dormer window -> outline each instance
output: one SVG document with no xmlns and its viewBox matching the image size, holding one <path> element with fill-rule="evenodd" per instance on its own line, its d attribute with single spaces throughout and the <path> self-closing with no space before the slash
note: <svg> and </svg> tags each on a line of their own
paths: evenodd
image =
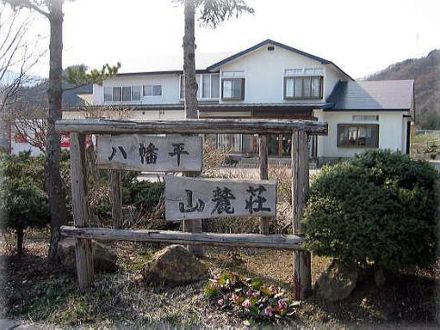
<svg viewBox="0 0 440 330">
<path fill-rule="evenodd" d="M 305 68 L 303 69 L 289 69 L 285 70 L 284 85 L 284 99 L 288 100 L 303 99 L 322 99 L 323 95 L 323 70 L 320 68 Z"/>
</svg>

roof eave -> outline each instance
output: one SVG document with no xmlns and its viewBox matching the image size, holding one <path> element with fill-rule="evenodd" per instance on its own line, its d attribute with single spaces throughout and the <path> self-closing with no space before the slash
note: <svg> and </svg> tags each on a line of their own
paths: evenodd
<svg viewBox="0 0 440 330">
<path fill-rule="evenodd" d="M 153 71 L 137 72 L 119 73 L 115 75 L 115 77 L 124 76 L 130 76 L 149 75 L 157 75 L 176 74 L 182 74 L 183 72 L 183 70 L 166 70 L 162 71 Z M 196 73 L 208 73 L 209 71 L 205 69 L 198 69 L 197 68 Z"/>
<path fill-rule="evenodd" d="M 273 45 L 296 53 L 307 57 L 319 62 L 322 64 L 332 64 L 340 70 L 335 64 L 330 61 L 314 55 L 305 52 L 300 50 L 281 43 L 275 41 L 270 39 L 267 39 L 255 45 L 228 57 L 206 68 L 209 71 L 214 71 L 223 65 L 241 57 L 268 44 L 272 44 Z"/>
<path fill-rule="evenodd" d="M 341 112 L 360 111 L 365 111 L 369 112 L 376 111 L 385 111 L 390 112 L 388 111 L 401 112 L 408 112 L 412 110 L 408 108 L 389 108 L 371 109 L 367 109 L 359 108 L 361 109 L 346 108 L 340 109 L 342 108 L 324 108 L 324 111 L 337 112 Z"/>
</svg>

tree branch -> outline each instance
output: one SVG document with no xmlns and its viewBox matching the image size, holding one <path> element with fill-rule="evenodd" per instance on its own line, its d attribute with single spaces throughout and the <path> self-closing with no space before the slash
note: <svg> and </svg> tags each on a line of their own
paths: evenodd
<svg viewBox="0 0 440 330">
<path fill-rule="evenodd" d="M 50 13 L 43 10 L 37 5 L 30 0 L 3 0 L 14 8 L 27 8 L 35 11 L 49 19 L 50 17 Z"/>
</svg>

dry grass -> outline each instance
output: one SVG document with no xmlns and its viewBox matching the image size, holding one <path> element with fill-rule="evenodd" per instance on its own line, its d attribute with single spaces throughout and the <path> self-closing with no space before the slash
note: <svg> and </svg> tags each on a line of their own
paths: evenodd
<svg viewBox="0 0 440 330">
<path fill-rule="evenodd" d="M 422 159 L 439 159 L 440 149 L 440 131 L 436 131 L 429 134 L 423 135 L 425 134 L 416 135 L 412 138 L 411 145 L 411 156 L 415 158 Z"/>
<path fill-rule="evenodd" d="M 94 289 L 84 295 L 78 291 L 75 276 L 59 268 L 49 266 L 46 261 L 48 231 L 35 231 L 28 232 L 26 244 L 26 255 L 21 258 L 11 255 L 3 243 L 0 258 L 4 261 L 3 270 L 8 276 L 2 296 L 5 307 L 2 311 L 2 317 L 18 318 L 33 322 L 63 326 L 74 326 L 83 325 L 95 328 L 112 327 L 153 327 L 166 328 L 180 326 L 221 327 L 243 327 L 243 317 L 213 308 L 203 296 L 204 281 L 174 288 L 146 286 L 140 279 L 139 274 L 143 266 L 160 247 L 148 244 L 119 242 L 108 244 L 117 252 L 120 270 L 114 274 L 97 274 Z M 439 280 L 438 272 L 440 265 L 436 268 L 420 270 L 392 276 L 383 288 L 374 287 L 372 279 L 366 279 L 348 300 L 338 303 L 324 302 L 313 296 L 299 306 L 294 317 L 288 320 L 290 326 L 322 327 L 371 326 L 432 326 L 436 309 L 435 302 L 435 285 Z M 249 249 L 224 249 L 208 248 L 204 260 L 212 274 L 227 270 L 232 270 L 248 276 L 262 279 L 266 283 L 282 287 L 292 293 L 292 252 Z M 312 264 L 313 282 L 331 261 L 326 258 L 313 257 Z"/>
</svg>

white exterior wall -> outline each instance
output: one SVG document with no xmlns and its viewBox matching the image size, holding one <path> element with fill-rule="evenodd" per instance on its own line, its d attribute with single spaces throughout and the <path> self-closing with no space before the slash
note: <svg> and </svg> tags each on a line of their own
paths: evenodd
<svg viewBox="0 0 440 330">
<path fill-rule="evenodd" d="M 309 103 L 323 103 L 339 80 L 347 80 L 346 76 L 331 64 L 324 65 L 315 60 L 277 46 L 272 51 L 268 51 L 268 44 L 220 67 L 220 82 L 219 87 L 220 103 L 228 104 L 241 103 L 289 103 L 294 104 Z M 143 74 L 116 76 L 104 81 L 103 85 L 94 85 L 93 100 L 93 105 L 121 105 L 125 102 L 104 102 L 104 87 L 142 86 L 160 84 L 162 88 L 162 96 L 142 97 L 140 101 L 127 102 L 127 104 L 177 104 L 181 102 L 179 95 L 180 82 L 179 80 L 180 74 L 169 73 L 171 74 Z M 323 68 L 323 98 L 308 100 L 284 100 L 284 78 L 286 69 L 299 69 L 302 68 Z M 245 79 L 245 99 L 241 101 L 221 101 L 221 80 L 223 71 L 243 71 Z"/>
<path fill-rule="evenodd" d="M 405 111 L 374 112 L 374 111 L 363 112 L 359 111 L 342 111 L 338 112 L 332 111 L 325 112 L 321 110 L 314 110 L 314 115 L 320 121 L 324 121 L 328 123 L 328 136 L 318 136 L 318 157 L 329 158 L 337 158 L 352 157 L 356 154 L 364 152 L 367 148 L 337 147 L 337 125 L 354 123 L 363 124 L 379 124 L 379 148 L 405 152 L 406 148 L 406 124 L 409 119 L 402 117 L 409 112 Z M 352 115 L 379 115 L 379 121 L 353 121 Z"/>
<path fill-rule="evenodd" d="M 324 86 L 323 93 L 326 100 L 329 97 L 335 86 L 339 81 L 347 81 L 347 77 L 341 72 L 340 71 L 335 69 L 334 66 L 330 65 L 326 65 L 325 68 L 325 73 Z"/>
<path fill-rule="evenodd" d="M 148 121 L 151 120 L 181 120 L 185 119 L 185 114 L 183 110 L 135 110 L 133 111 L 128 111 L 121 114 L 116 112 L 108 111 L 103 111 L 99 116 L 107 119 L 120 120 Z M 84 119 L 85 115 L 84 111 L 63 111 L 63 119 Z"/>
<path fill-rule="evenodd" d="M 18 143 L 13 140 L 15 139 L 12 139 L 11 144 L 11 154 L 17 155 L 21 152 L 29 152 L 30 150 L 31 156 L 38 156 L 43 155 L 43 152 L 39 149 L 30 145 L 29 143 Z"/>
<path fill-rule="evenodd" d="M 222 66 L 220 72 L 227 71 L 244 71 L 245 83 L 245 97 L 244 101 L 221 101 L 221 103 L 234 103 L 238 102 L 247 103 L 304 103 L 323 102 L 324 99 L 304 100 L 293 101 L 291 100 L 284 100 L 284 83 L 285 69 L 308 68 L 324 68 L 324 92 L 327 85 L 333 84 L 332 89 L 335 83 L 327 83 L 325 66 L 319 62 L 276 46 L 273 51 L 268 51 L 266 46 L 261 48 Z"/>
</svg>

